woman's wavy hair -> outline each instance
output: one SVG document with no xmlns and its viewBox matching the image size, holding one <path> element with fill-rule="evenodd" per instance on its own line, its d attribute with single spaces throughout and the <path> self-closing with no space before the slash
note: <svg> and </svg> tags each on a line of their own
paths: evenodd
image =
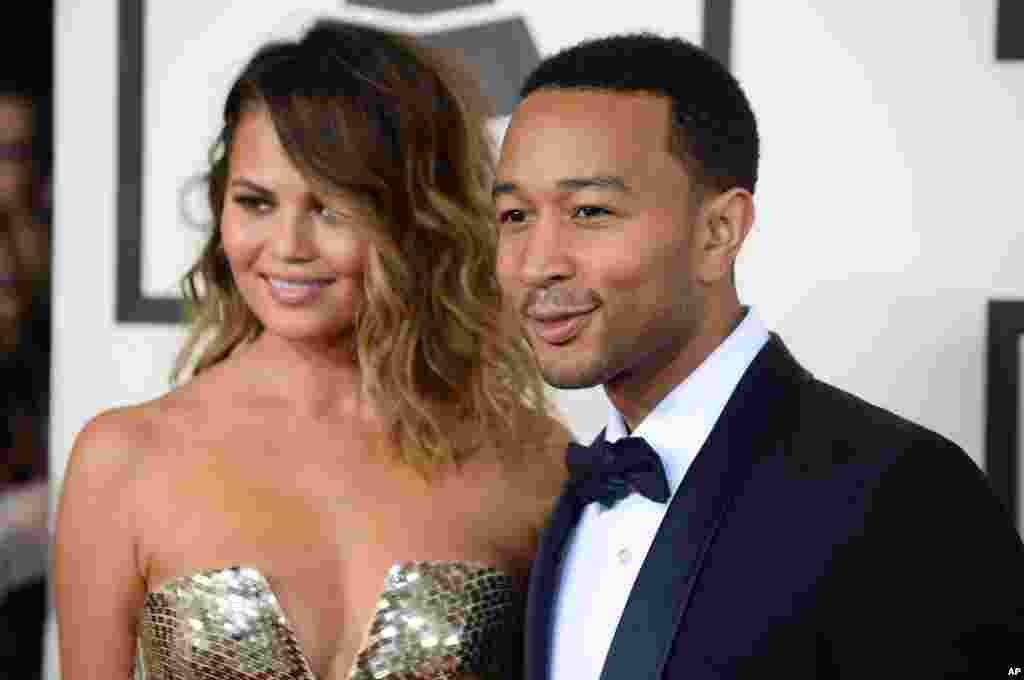
<svg viewBox="0 0 1024 680">
<path fill-rule="evenodd" d="M 269 43 L 254 55 L 226 98 L 223 128 L 211 152 L 208 189 L 215 227 L 199 258 L 181 282 L 193 327 L 173 369 L 176 381 L 188 370 L 195 376 L 226 358 L 239 346 L 258 337 L 264 328 L 240 295 L 222 247 L 219 222 L 224 203 L 232 143 L 242 112 L 257 105 L 268 111 L 286 153 L 299 170 L 319 186 L 365 199 L 374 212 L 374 229 L 352 341 L 361 374 L 363 394 L 384 417 L 400 458 L 427 476 L 444 463 L 457 463 L 482 446 L 513 453 L 526 441 L 543 436 L 550 410 L 533 356 L 503 304 L 496 276 L 496 240 L 490 194 L 495 159 L 486 127 L 487 111 L 472 76 L 412 40 L 360 25 L 320 19 L 298 41 Z"/>
</svg>

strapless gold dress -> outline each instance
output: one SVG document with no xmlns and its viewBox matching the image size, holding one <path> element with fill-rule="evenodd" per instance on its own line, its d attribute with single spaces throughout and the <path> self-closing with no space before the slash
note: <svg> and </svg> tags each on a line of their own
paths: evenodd
<svg viewBox="0 0 1024 680">
<path fill-rule="evenodd" d="M 482 563 L 461 561 L 422 561 L 397 563 L 388 571 L 364 647 L 357 653 L 348 677 L 352 680 L 453 680 L 464 677 L 508 680 L 521 678 L 523 596 L 508 575 Z M 309 663 L 267 579 L 255 568 L 233 567 L 177 578 L 147 594 L 139 627 L 136 679 L 153 680 L 316 680 Z"/>
</svg>

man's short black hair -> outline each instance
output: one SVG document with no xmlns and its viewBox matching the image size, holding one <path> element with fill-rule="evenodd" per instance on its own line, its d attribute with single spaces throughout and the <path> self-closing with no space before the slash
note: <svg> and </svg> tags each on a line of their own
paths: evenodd
<svg viewBox="0 0 1024 680">
<path fill-rule="evenodd" d="M 681 38 L 641 33 L 618 35 L 586 41 L 566 49 L 546 59 L 529 75 L 519 94 L 524 98 L 538 89 L 592 89 L 619 92 L 644 92 L 666 97 L 671 101 L 672 121 L 671 147 L 693 178 L 698 189 L 724 191 L 738 186 L 754 193 L 757 176 L 759 141 L 755 118 L 748 101 L 738 82 L 720 62 L 700 48 Z"/>
</svg>

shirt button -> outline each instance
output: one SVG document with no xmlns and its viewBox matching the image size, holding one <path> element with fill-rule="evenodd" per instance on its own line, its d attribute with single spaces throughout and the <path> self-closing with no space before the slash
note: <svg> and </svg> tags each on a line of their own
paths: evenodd
<svg viewBox="0 0 1024 680">
<path fill-rule="evenodd" d="M 627 548 L 622 548 L 617 552 L 617 556 L 620 563 L 624 565 L 628 564 L 632 560 L 632 555 L 631 551 Z"/>
</svg>

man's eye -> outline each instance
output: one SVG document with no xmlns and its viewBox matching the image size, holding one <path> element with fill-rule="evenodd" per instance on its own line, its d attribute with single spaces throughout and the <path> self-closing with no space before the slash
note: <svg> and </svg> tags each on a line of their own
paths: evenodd
<svg viewBox="0 0 1024 680">
<path fill-rule="evenodd" d="M 596 206 L 580 206 L 573 209 L 573 218 L 590 218 L 606 216 L 611 214 L 610 211 L 604 208 Z"/>
<path fill-rule="evenodd" d="M 271 202 L 264 197 L 256 195 L 240 194 L 234 197 L 233 201 L 248 212 L 264 213 L 269 211 L 273 207 Z"/>
</svg>

